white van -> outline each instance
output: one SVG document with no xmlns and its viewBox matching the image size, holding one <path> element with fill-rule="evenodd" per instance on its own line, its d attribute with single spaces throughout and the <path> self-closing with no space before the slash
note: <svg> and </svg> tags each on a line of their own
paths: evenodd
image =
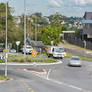
<svg viewBox="0 0 92 92">
<path fill-rule="evenodd" d="M 62 58 L 66 56 L 66 51 L 65 53 L 64 48 L 56 46 L 47 46 L 46 49 L 48 57 L 49 57 Z"/>
<path fill-rule="evenodd" d="M 23 54 L 25 50 L 26 54 L 31 54 L 31 52 L 33 49 L 33 47 L 29 45 L 26 45 L 26 51 L 24 46 L 23 45 L 22 52 Z"/>
</svg>

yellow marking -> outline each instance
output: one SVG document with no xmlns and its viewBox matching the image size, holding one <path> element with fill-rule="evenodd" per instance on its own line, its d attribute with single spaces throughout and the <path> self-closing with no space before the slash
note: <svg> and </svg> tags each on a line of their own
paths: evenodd
<svg viewBox="0 0 92 92">
<path fill-rule="evenodd" d="M 26 84 L 24 80 L 21 80 L 21 81 L 24 85 L 30 92 L 34 92 L 34 91 L 27 83 Z"/>
</svg>

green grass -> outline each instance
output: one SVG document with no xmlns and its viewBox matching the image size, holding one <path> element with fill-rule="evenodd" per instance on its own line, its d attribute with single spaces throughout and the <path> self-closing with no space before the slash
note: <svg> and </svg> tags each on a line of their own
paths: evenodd
<svg viewBox="0 0 92 92">
<path fill-rule="evenodd" d="M 92 61 L 92 58 L 82 57 L 79 58 L 86 61 Z"/>
<path fill-rule="evenodd" d="M 39 62 L 50 63 L 57 62 L 57 60 L 52 58 L 38 57 L 34 57 L 31 55 L 27 56 L 23 57 L 25 56 L 21 54 L 22 55 L 17 54 L 19 55 L 15 54 L 17 55 L 13 54 L 9 54 L 8 58 L 8 62 L 18 62 L 22 63 L 31 62 Z"/>
<path fill-rule="evenodd" d="M 80 58 L 81 59 L 87 61 L 92 61 L 92 58 L 83 57 L 79 56 Z M 69 58 L 73 56 L 77 56 L 76 55 L 71 53 L 67 53 L 67 56 L 64 58 Z"/>
<path fill-rule="evenodd" d="M 10 79 L 6 76 L 1 76 L 0 74 L 0 80 L 8 80 Z"/>
<path fill-rule="evenodd" d="M 92 50 L 85 48 L 83 48 L 79 46 L 71 44 L 66 41 L 65 40 L 63 44 L 62 41 L 59 46 L 63 46 L 62 45 L 66 47 L 66 45 L 69 49 L 70 48 L 83 51 L 87 51 L 92 53 Z"/>
<path fill-rule="evenodd" d="M 1 59 L 0 58 L 0 63 L 4 63 L 6 61 Z"/>
<path fill-rule="evenodd" d="M 67 51 L 65 58 L 69 58 L 73 56 L 77 56 L 75 54 L 69 53 Z"/>
</svg>

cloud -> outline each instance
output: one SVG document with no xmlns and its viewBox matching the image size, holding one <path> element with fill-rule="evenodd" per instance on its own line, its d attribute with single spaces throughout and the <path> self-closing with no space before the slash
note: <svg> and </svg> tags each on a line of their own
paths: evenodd
<svg viewBox="0 0 92 92">
<path fill-rule="evenodd" d="M 85 4 L 92 3 L 92 0 L 75 0 L 76 4 L 85 5 Z"/>
<path fill-rule="evenodd" d="M 64 3 L 62 1 L 58 0 L 50 0 L 50 5 L 57 7 L 62 7 L 60 6 Z"/>
</svg>

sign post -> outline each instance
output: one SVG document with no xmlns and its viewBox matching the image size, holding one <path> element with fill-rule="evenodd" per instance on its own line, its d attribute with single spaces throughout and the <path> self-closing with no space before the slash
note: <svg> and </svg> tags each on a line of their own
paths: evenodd
<svg viewBox="0 0 92 92">
<path fill-rule="evenodd" d="M 51 41 L 51 45 L 53 46 L 54 45 L 54 41 Z"/>
<path fill-rule="evenodd" d="M 20 45 L 20 41 L 16 41 L 17 49 L 17 54 L 18 52 L 18 46 Z"/>
<path fill-rule="evenodd" d="M 6 49 L 4 50 L 5 54 L 5 76 L 7 76 L 7 65 L 8 55 L 8 51 L 10 50 Z"/>
</svg>

